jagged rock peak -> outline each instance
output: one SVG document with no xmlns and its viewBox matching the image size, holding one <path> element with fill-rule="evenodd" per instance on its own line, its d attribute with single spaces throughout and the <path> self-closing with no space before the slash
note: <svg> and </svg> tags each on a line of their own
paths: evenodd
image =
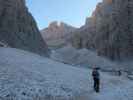
<svg viewBox="0 0 133 100">
<path fill-rule="evenodd" d="M 65 22 L 60 22 L 60 23 L 56 21 L 55 21 L 51 23 L 50 23 L 48 27 L 43 29 L 41 32 L 43 36 L 44 34 L 44 38 L 47 38 L 45 39 L 50 38 L 54 38 L 52 37 L 57 38 L 62 37 L 74 30 L 77 29 L 73 27 L 64 23 Z"/>
<path fill-rule="evenodd" d="M 76 28 L 69 25 L 63 22 L 59 22 L 55 21 L 51 23 L 50 23 L 48 27 L 43 29 L 42 31 L 41 29 L 41 33 L 44 39 L 45 41 L 46 39 L 47 44 L 50 46 L 56 44 L 57 47 L 57 44 L 60 48 L 60 45 L 63 46 L 67 44 L 68 43 L 68 39 L 71 37 L 71 33 L 75 30 L 76 30 Z"/>
<path fill-rule="evenodd" d="M 49 28 L 61 28 L 70 27 L 68 26 L 73 27 L 69 25 L 63 22 L 54 21 L 50 23 L 48 27 Z"/>
</svg>

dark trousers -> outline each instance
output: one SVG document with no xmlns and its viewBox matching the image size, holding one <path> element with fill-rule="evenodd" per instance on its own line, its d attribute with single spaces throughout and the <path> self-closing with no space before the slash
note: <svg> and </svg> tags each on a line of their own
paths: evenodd
<svg viewBox="0 0 133 100">
<path fill-rule="evenodd" d="M 101 91 L 100 90 L 100 79 L 96 78 L 94 78 L 94 90 L 97 92 Z"/>
</svg>

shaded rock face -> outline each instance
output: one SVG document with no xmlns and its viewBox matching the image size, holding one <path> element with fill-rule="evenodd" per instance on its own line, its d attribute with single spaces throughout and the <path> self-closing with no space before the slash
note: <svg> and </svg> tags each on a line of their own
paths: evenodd
<svg viewBox="0 0 133 100">
<path fill-rule="evenodd" d="M 112 59 L 118 59 L 130 57 L 133 57 L 133 26 L 132 22 L 133 18 L 133 1 L 131 0 L 110 0 L 113 2 L 108 3 L 104 3 L 100 4 L 99 12 L 98 10 L 94 15 L 96 18 L 96 32 L 97 34 L 95 38 L 95 46 L 98 51 L 98 52 L 100 55 L 104 55 L 109 57 Z"/>
<path fill-rule="evenodd" d="M 25 5 L 25 0 L 0 0 L 0 41 L 7 43 L 10 47 L 18 48 L 21 49 L 26 50 L 37 53 L 41 55 L 48 55 L 48 50 L 46 45 L 43 39 L 42 38 L 40 33 L 38 29 L 35 21 L 32 16 L 28 11 L 27 7 Z"/>
<path fill-rule="evenodd" d="M 94 19 L 92 18 L 87 18 L 86 21 L 85 25 L 80 28 L 74 32 L 72 38 L 71 37 L 71 42 L 73 46 L 79 49 L 80 48 L 84 48 L 93 49 L 94 48 L 94 44 L 93 41 L 94 43 L 93 37 L 94 37 L 96 33 L 95 30 L 96 30 L 95 27 Z"/>
<path fill-rule="evenodd" d="M 86 42 L 87 46 L 85 47 L 91 47 L 91 46 L 98 52 L 98 56 L 99 55 L 105 56 L 113 60 L 115 59 L 132 58 L 133 56 L 133 22 L 132 24 L 133 18 L 133 1 L 131 0 L 103 0 L 103 2 L 98 4 L 95 11 L 93 13 L 91 18 L 94 20 L 93 24 L 87 21 L 88 23 L 84 26 L 90 25 L 88 26 L 93 26 L 94 30 L 91 32 L 90 33 L 91 28 L 87 27 L 86 28 L 82 30 L 82 32 L 87 33 L 88 37 L 87 40 L 93 40 L 91 41 Z M 81 40 L 81 44 L 83 44 L 83 42 L 82 42 L 84 38 L 82 39 L 80 36 Z M 81 32 L 78 33 L 81 34 Z M 82 45 L 81 46 L 82 48 Z"/>
</svg>

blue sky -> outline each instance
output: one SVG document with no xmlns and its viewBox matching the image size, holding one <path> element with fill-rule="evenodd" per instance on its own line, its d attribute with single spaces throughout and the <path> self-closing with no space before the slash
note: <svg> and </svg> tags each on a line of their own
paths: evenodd
<svg viewBox="0 0 133 100">
<path fill-rule="evenodd" d="M 32 14 L 36 20 L 39 28 L 42 29 L 48 26 L 49 23 L 53 21 L 57 21 L 61 22 L 61 21 L 76 27 L 78 27 L 82 26 L 85 22 L 86 17 L 92 16 L 91 15 L 95 8 L 97 3 L 101 1 L 102 0 L 25 0 L 27 1 L 27 5 L 29 9 L 29 10 Z"/>
</svg>

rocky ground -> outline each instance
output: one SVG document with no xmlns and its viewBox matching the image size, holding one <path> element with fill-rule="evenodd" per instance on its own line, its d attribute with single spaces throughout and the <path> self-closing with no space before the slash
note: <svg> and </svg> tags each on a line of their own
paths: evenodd
<svg viewBox="0 0 133 100">
<path fill-rule="evenodd" d="M 0 48 L 0 99 L 3 100 L 89 100 L 103 100 L 103 98 L 107 100 L 132 100 L 133 96 L 133 89 L 132 91 L 133 86 L 132 81 L 127 78 L 123 76 L 116 76 L 101 72 L 101 89 L 99 94 L 95 93 L 92 88 L 93 84 L 93 83 L 91 75 L 91 70 L 86 68 L 78 68 L 65 64 L 61 63 L 45 58 L 39 56 L 31 53 L 20 50 L 9 48 Z"/>
</svg>

